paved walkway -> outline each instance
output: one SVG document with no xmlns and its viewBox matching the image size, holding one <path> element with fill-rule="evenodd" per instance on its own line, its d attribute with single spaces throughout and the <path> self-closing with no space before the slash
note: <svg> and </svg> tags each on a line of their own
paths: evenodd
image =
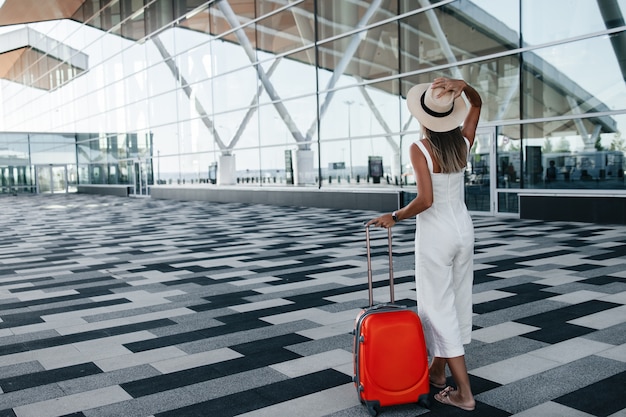
<svg viewBox="0 0 626 417">
<path fill-rule="evenodd" d="M 78 195 L 0 196 L 0 416 L 51 417 L 63 416 L 248 417 L 368 417 L 352 385 L 352 326 L 357 312 L 367 303 L 366 268 L 362 221 L 374 216 L 374 212 L 170 201 Z M 477 217 L 474 301 L 474 335 L 466 355 L 478 406 L 472 414 L 434 402 L 429 411 L 414 404 L 385 408 L 381 417 L 436 416 L 626 416 L 626 227 Z M 413 262 L 413 221 L 404 221 L 394 229 L 396 300 L 414 307 Z M 375 300 L 387 300 L 384 232 L 375 242 Z"/>
</svg>

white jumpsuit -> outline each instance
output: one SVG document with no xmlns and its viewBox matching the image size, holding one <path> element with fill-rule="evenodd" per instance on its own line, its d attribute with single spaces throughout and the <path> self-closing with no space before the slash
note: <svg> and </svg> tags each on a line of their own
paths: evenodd
<svg viewBox="0 0 626 417">
<path fill-rule="evenodd" d="M 464 201 L 464 173 L 433 173 L 432 158 L 420 140 L 417 144 L 426 158 L 431 175 L 433 192 L 433 203 L 431 207 L 416 216 L 415 255 L 415 268 L 418 312 L 422 321 L 429 355 L 437 357 L 448 358 L 464 355 L 464 345 L 471 342 L 474 233 L 472 221 Z"/>
</svg>

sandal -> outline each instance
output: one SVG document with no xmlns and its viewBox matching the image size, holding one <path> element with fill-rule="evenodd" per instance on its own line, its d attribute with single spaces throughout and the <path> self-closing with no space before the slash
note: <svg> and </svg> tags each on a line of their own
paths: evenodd
<svg viewBox="0 0 626 417">
<path fill-rule="evenodd" d="M 443 404 L 453 406 L 461 409 L 467 411 L 473 411 L 475 408 L 475 406 L 469 406 L 453 402 L 451 396 L 450 398 L 450 393 L 456 390 L 452 387 L 448 386 L 440 392 L 433 397 L 438 401 Z"/>
</svg>

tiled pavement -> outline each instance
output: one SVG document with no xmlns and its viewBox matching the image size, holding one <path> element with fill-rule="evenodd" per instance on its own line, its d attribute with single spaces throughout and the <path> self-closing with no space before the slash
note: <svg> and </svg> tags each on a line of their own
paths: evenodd
<svg viewBox="0 0 626 417">
<path fill-rule="evenodd" d="M 374 216 L 374 212 L 171 201 L 78 195 L 0 196 L 0 417 L 112 416 L 203 417 L 255 416 L 342 417 L 368 416 L 352 385 L 352 325 L 357 312 L 367 303 L 365 254 L 362 221 Z M 476 242 L 474 341 L 467 347 L 467 360 L 478 405 L 472 414 L 433 402 L 430 410 L 411 405 L 384 408 L 382 417 L 475 415 L 480 416 L 626 416 L 626 227 L 589 224 L 475 217 Z M 413 262 L 413 221 L 404 221 L 394 229 L 396 300 L 414 307 Z M 375 243 L 374 275 L 376 300 L 387 300 L 385 234 L 381 232 Z"/>
</svg>

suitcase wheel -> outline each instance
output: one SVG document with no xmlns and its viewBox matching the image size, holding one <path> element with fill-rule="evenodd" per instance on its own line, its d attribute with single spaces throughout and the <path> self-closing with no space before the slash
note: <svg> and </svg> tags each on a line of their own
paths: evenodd
<svg viewBox="0 0 626 417">
<path fill-rule="evenodd" d="M 429 394 L 424 394 L 420 396 L 418 400 L 418 405 L 424 408 L 429 409 L 430 409 L 430 401 Z"/>
<path fill-rule="evenodd" d="M 365 404 L 369 413 L 372 417 L 376 417 L 380 411 L 381 410 L 380 403 L 377 401 L 365 401 Z"/>
</svg>

